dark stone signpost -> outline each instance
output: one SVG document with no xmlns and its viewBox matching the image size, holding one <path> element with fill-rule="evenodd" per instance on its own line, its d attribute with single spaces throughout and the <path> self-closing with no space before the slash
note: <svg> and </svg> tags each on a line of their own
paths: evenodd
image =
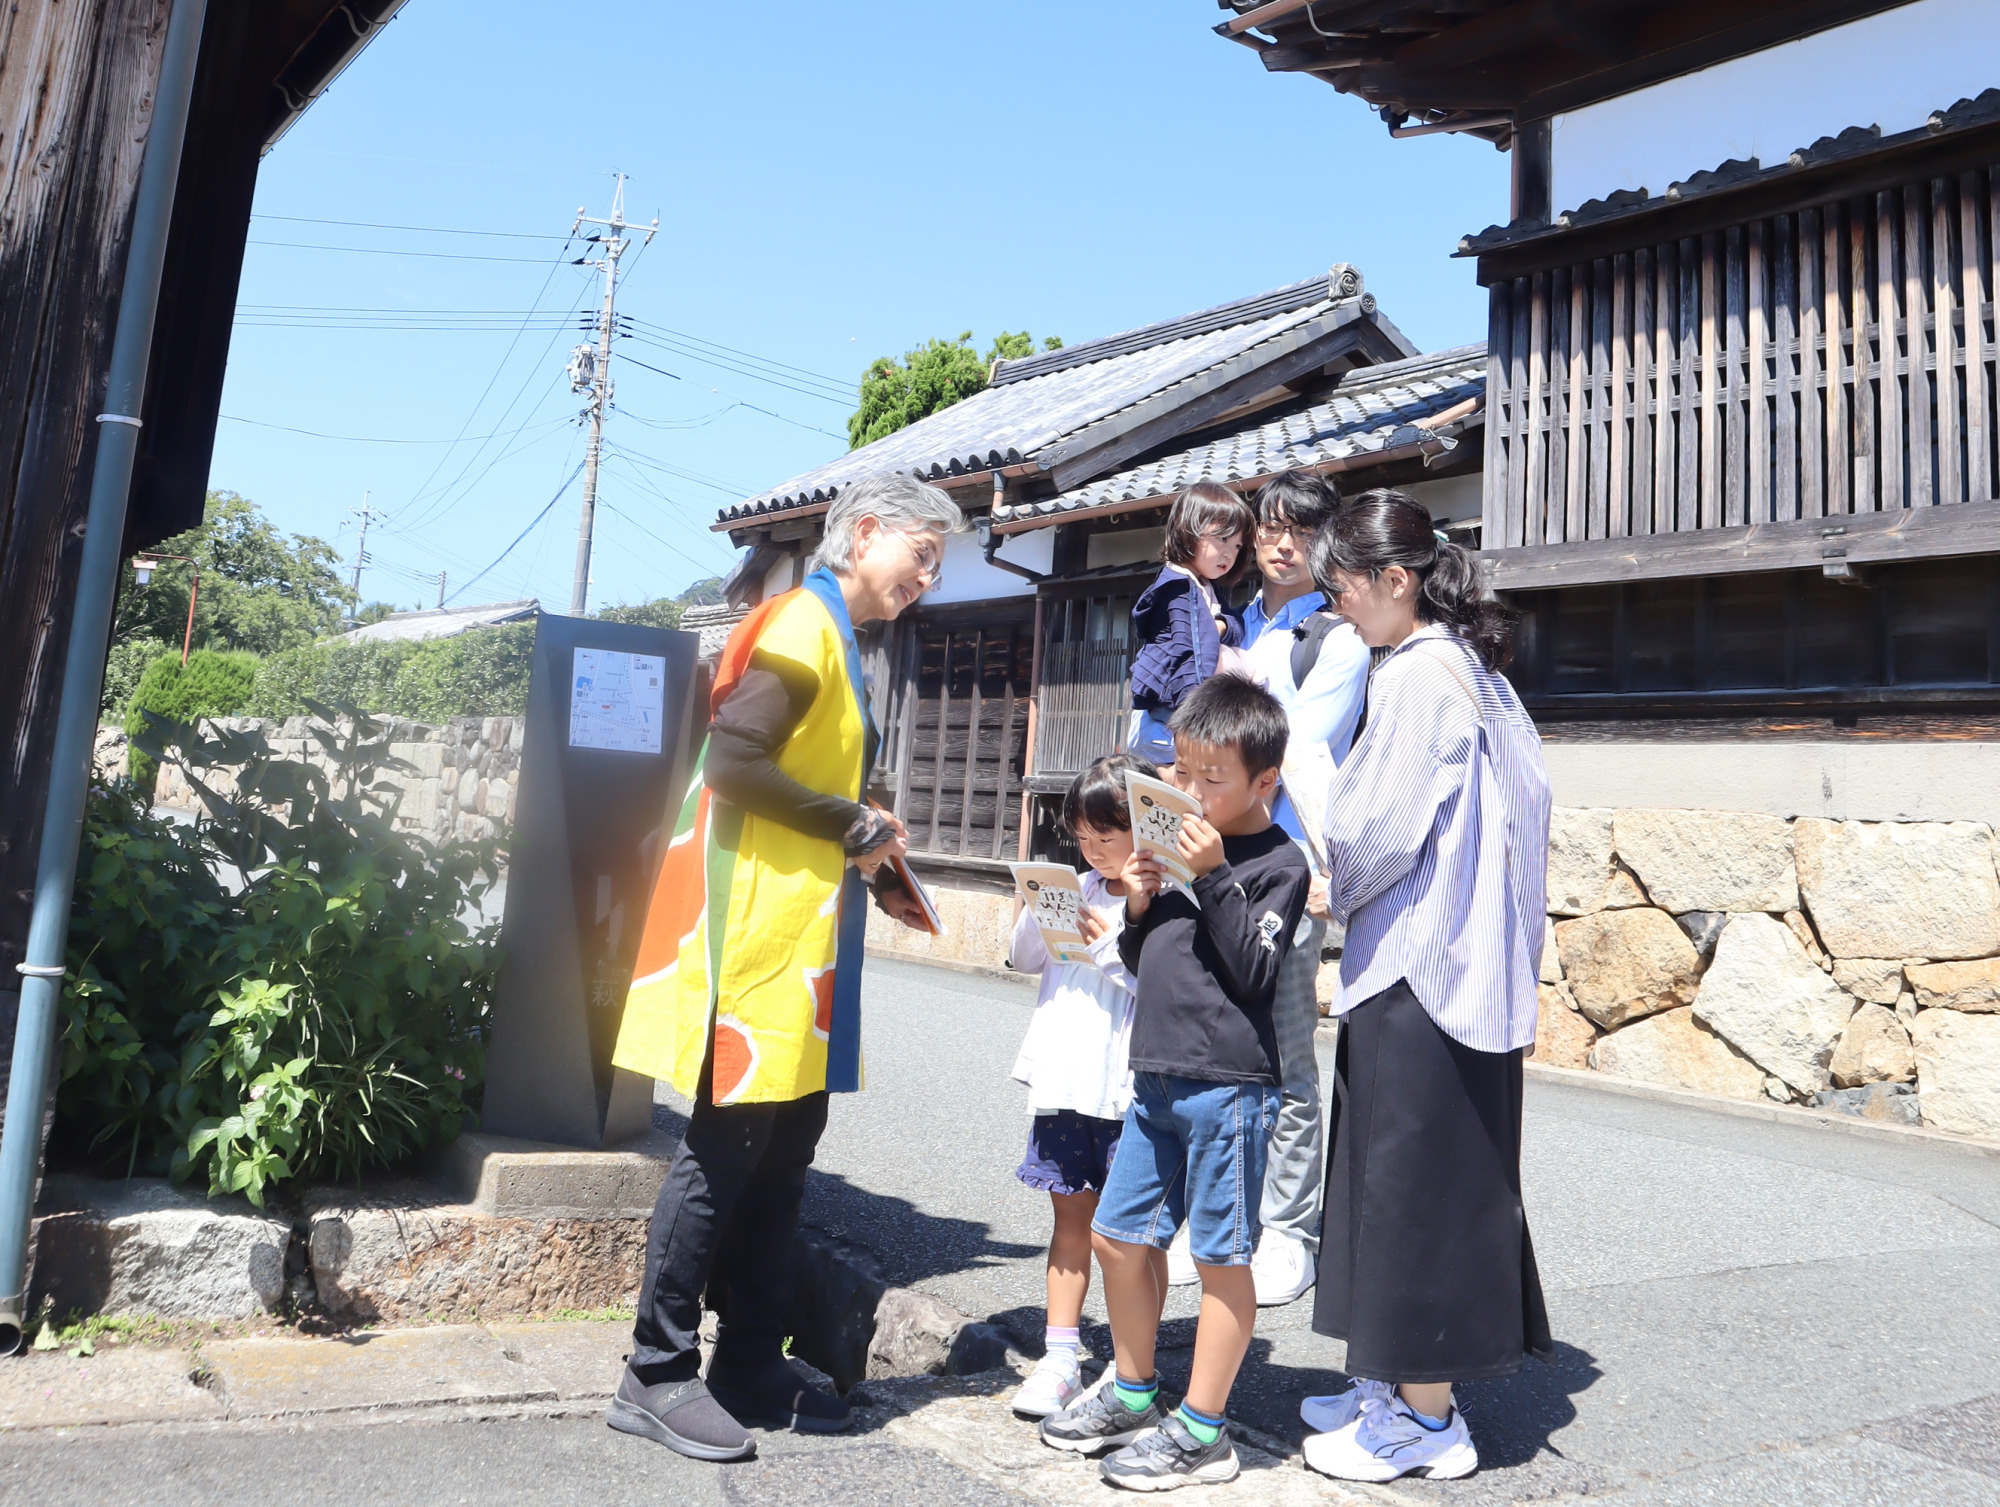
<svg viewBox="0 0 2000 1507">
<path fill-rule="evenodd" d="M 689 633 L 546 614 L 539 620 L 532 666 L 502 929 L 503 962 L 496 990 L 482 1128 L 489 1134 L 598 1150 L 640 1136 L 651 1126 L 652 1081 L 610 1063 L 655 876 L 685 785 L 699 728 L 694 711 L 698 639 Z"/>
</svg>

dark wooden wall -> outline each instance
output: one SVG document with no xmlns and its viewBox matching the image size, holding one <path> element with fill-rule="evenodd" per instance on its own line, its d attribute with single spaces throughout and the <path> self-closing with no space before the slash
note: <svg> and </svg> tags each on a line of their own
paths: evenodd
<svg viewBox="0 0 2000 1507">
<path fill-rule="evenodd" d="M 170 5 L 167 0 L 19 0 L 0 10 L 0 982 L 11 986 L 23 950 L 85 512 L 92 479 L 97 425 L 129 234 L 130 217 Z"/>
</svg>

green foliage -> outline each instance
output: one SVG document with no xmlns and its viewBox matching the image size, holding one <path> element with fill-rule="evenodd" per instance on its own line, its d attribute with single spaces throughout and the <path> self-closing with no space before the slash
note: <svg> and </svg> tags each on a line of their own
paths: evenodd
<svg viewBox="0 0 2000 1507">
<path fill-rule="evenodd" d="M 127 768 L 143 790 L 151 791 L 158 766 L 139 747 L 148 712 L 173 723 L 238 714 L 249 703 L 258 667 L 257 657 L 248 653 L 195 650 L 183 667 L 178 649 L 166 648 L 146 667 L 130 697 L 123 725 L 131 742 Z"/>
<path fill-rule="evenodd" d="M 128 639 L 122 638 L 112 644 L 106 665 L 100 702 L 100 720 L 115 718 L 122 720 L 130 699 L 146 669 L 168 649 L 167 644 L 159 639 L 144 635 Z"/>
<path fill-rule="evenodd" d="M 716 605 L 724 603 L 724 578 L 720 576 L 711 576 L 692 583 L 673 599 L 680 607 Z"/>
<path fill-rule="evenodd" d="M 678 629 L 682 608 L 678 600 L 667 598 L 657 598 L 652 600 L 635 604 L 621 604 L 602 608 L 593 615 L 598 620 L 668 629 Z"/>
<path fill-rule="evenodd" d="M 389 754 L 386 726 L 342 708 L 315 707 L 333 726 L 314 729 L 336 772 L 273 756 L 261 732 L 200 731 L 151 719 L 142 737 L 151 756 L 173 758 L 203 797 L 208 813 L 189 826 L 156 817 L 129 783 L 96 786 L 86 820 L 80 874 L 91 903 L 77 908 L 70 933 L 57 1135 L 107 1171 L 204 1178 L 211 1194 L 242 1193 L 261 1207 L 272 1187 L 296 1179 L 345 1178 L 402 1165 L 454 1138 L 479 1102 L 498 928 L 469 929 L 462 919 L 497 875 L 492 845 L 434 845 L 392 827 L 394 789 L 380 774 L 409 767 Z M 226 865 L 243 875 L 233 895 L 215 876 Z M 216 771 L 234 772 L 232 796 L 219 794 Z"/>
<path fill-rule="evenodd" d="M 357 626 L 371 625 L 393 615 L 399 610 L 391 603 L 376 601 L 367 604 L 359 609 L 353 620 Z"/>
<path fill-rule="evenodd" d="M 159 553 L 192 557 L 201 566 L 193 638 L 196 647 L 245 650 L 263 655 L 306 644 L 338 629 L 342 613 L 355 598 L 339 577 L 339 558 L 332 545 L 311 536 L 281 534 L 251 501 L 231 492 L 210 492 L 202 525 L 158 544 Z M 126 574 L 119 609 L 119 638 L 151 637 L 179 645 L 186 625 L 195 568 L 184 562 L 163 560 L 145 586 Z"/>
<path fill-rule="evenodd" d="M 1031 334 L 1001 332 L 982 361 L 970 344 L 972 333 L 966 330 L 953 342 L 932 339 L 907 353 L 901 363 L 890 357 L 879 358 L 865 372 L 860 385 L 859 404 L 847 423 L 851 450 L 862 447 L 984 389 L 993 361 L 1032 354 L 1034 348 Z M 1044 342 L 1044 349 L 1060 349 L 1061 339 L 1053 337 Z"/>
<path fill-rule="evenodd" d="M 247 704 L 250 716 L 281 718 L 305 713 L 313 700 L 343 702 L 376 714 L 438 724 L 460 716 L 519 715 L 525 708 L 535 625 L 525 623 L 478 629 L 443 639 L 322 643 L 272 656 L 261 663 Z"/>
</svg>

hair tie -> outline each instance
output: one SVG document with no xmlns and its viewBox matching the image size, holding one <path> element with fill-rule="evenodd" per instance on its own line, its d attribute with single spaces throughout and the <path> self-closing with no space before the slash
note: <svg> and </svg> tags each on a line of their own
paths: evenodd
<svg viewBox="0 0 2000 1507">
<path fill-rule="evenodd" d="M 1446 533 L 1441 530 L 1433 529 L 1434 539 L 1439 546 L 1448 546 L 1451 542 Z"/>
</svg>

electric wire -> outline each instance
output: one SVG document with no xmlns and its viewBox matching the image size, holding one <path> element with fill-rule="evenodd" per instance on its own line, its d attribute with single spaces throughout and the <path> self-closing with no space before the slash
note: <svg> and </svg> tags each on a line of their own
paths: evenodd
<svg viewBox="0 0 2000 1507">
<path fill-rule="evenodd" d="M 461 235 L 542 240 L 563 240 L 567 238 L 550 233 L 535 233 L 401 225 L 262 213 L 254 213 L 252 219 L 420 233 Z"/>
<path fill-rule="evenodd" d="M 522 531 L 485 567 L 447 596 L 447 603 L 455 600 L 479 580 L 483 578 L 502 562 L 553 509 L 583 469 L 583 463 L 579 462 L 571 471 L 551 498 Z"/>
<path fill-rule="evenodd" d="M 220 413 L 219 418 L 232 422 L 327 440 L 356 443 L 411 445 L 457 444 L 458 439 L 415 439 L 335 434 Z M 566 416 L 546 421 L 540 427 L 550 427 L 568 421 Z M 462 437 L 468 439 L 486 439 L 494 437 L 490 435 Z"/>
</svg>

